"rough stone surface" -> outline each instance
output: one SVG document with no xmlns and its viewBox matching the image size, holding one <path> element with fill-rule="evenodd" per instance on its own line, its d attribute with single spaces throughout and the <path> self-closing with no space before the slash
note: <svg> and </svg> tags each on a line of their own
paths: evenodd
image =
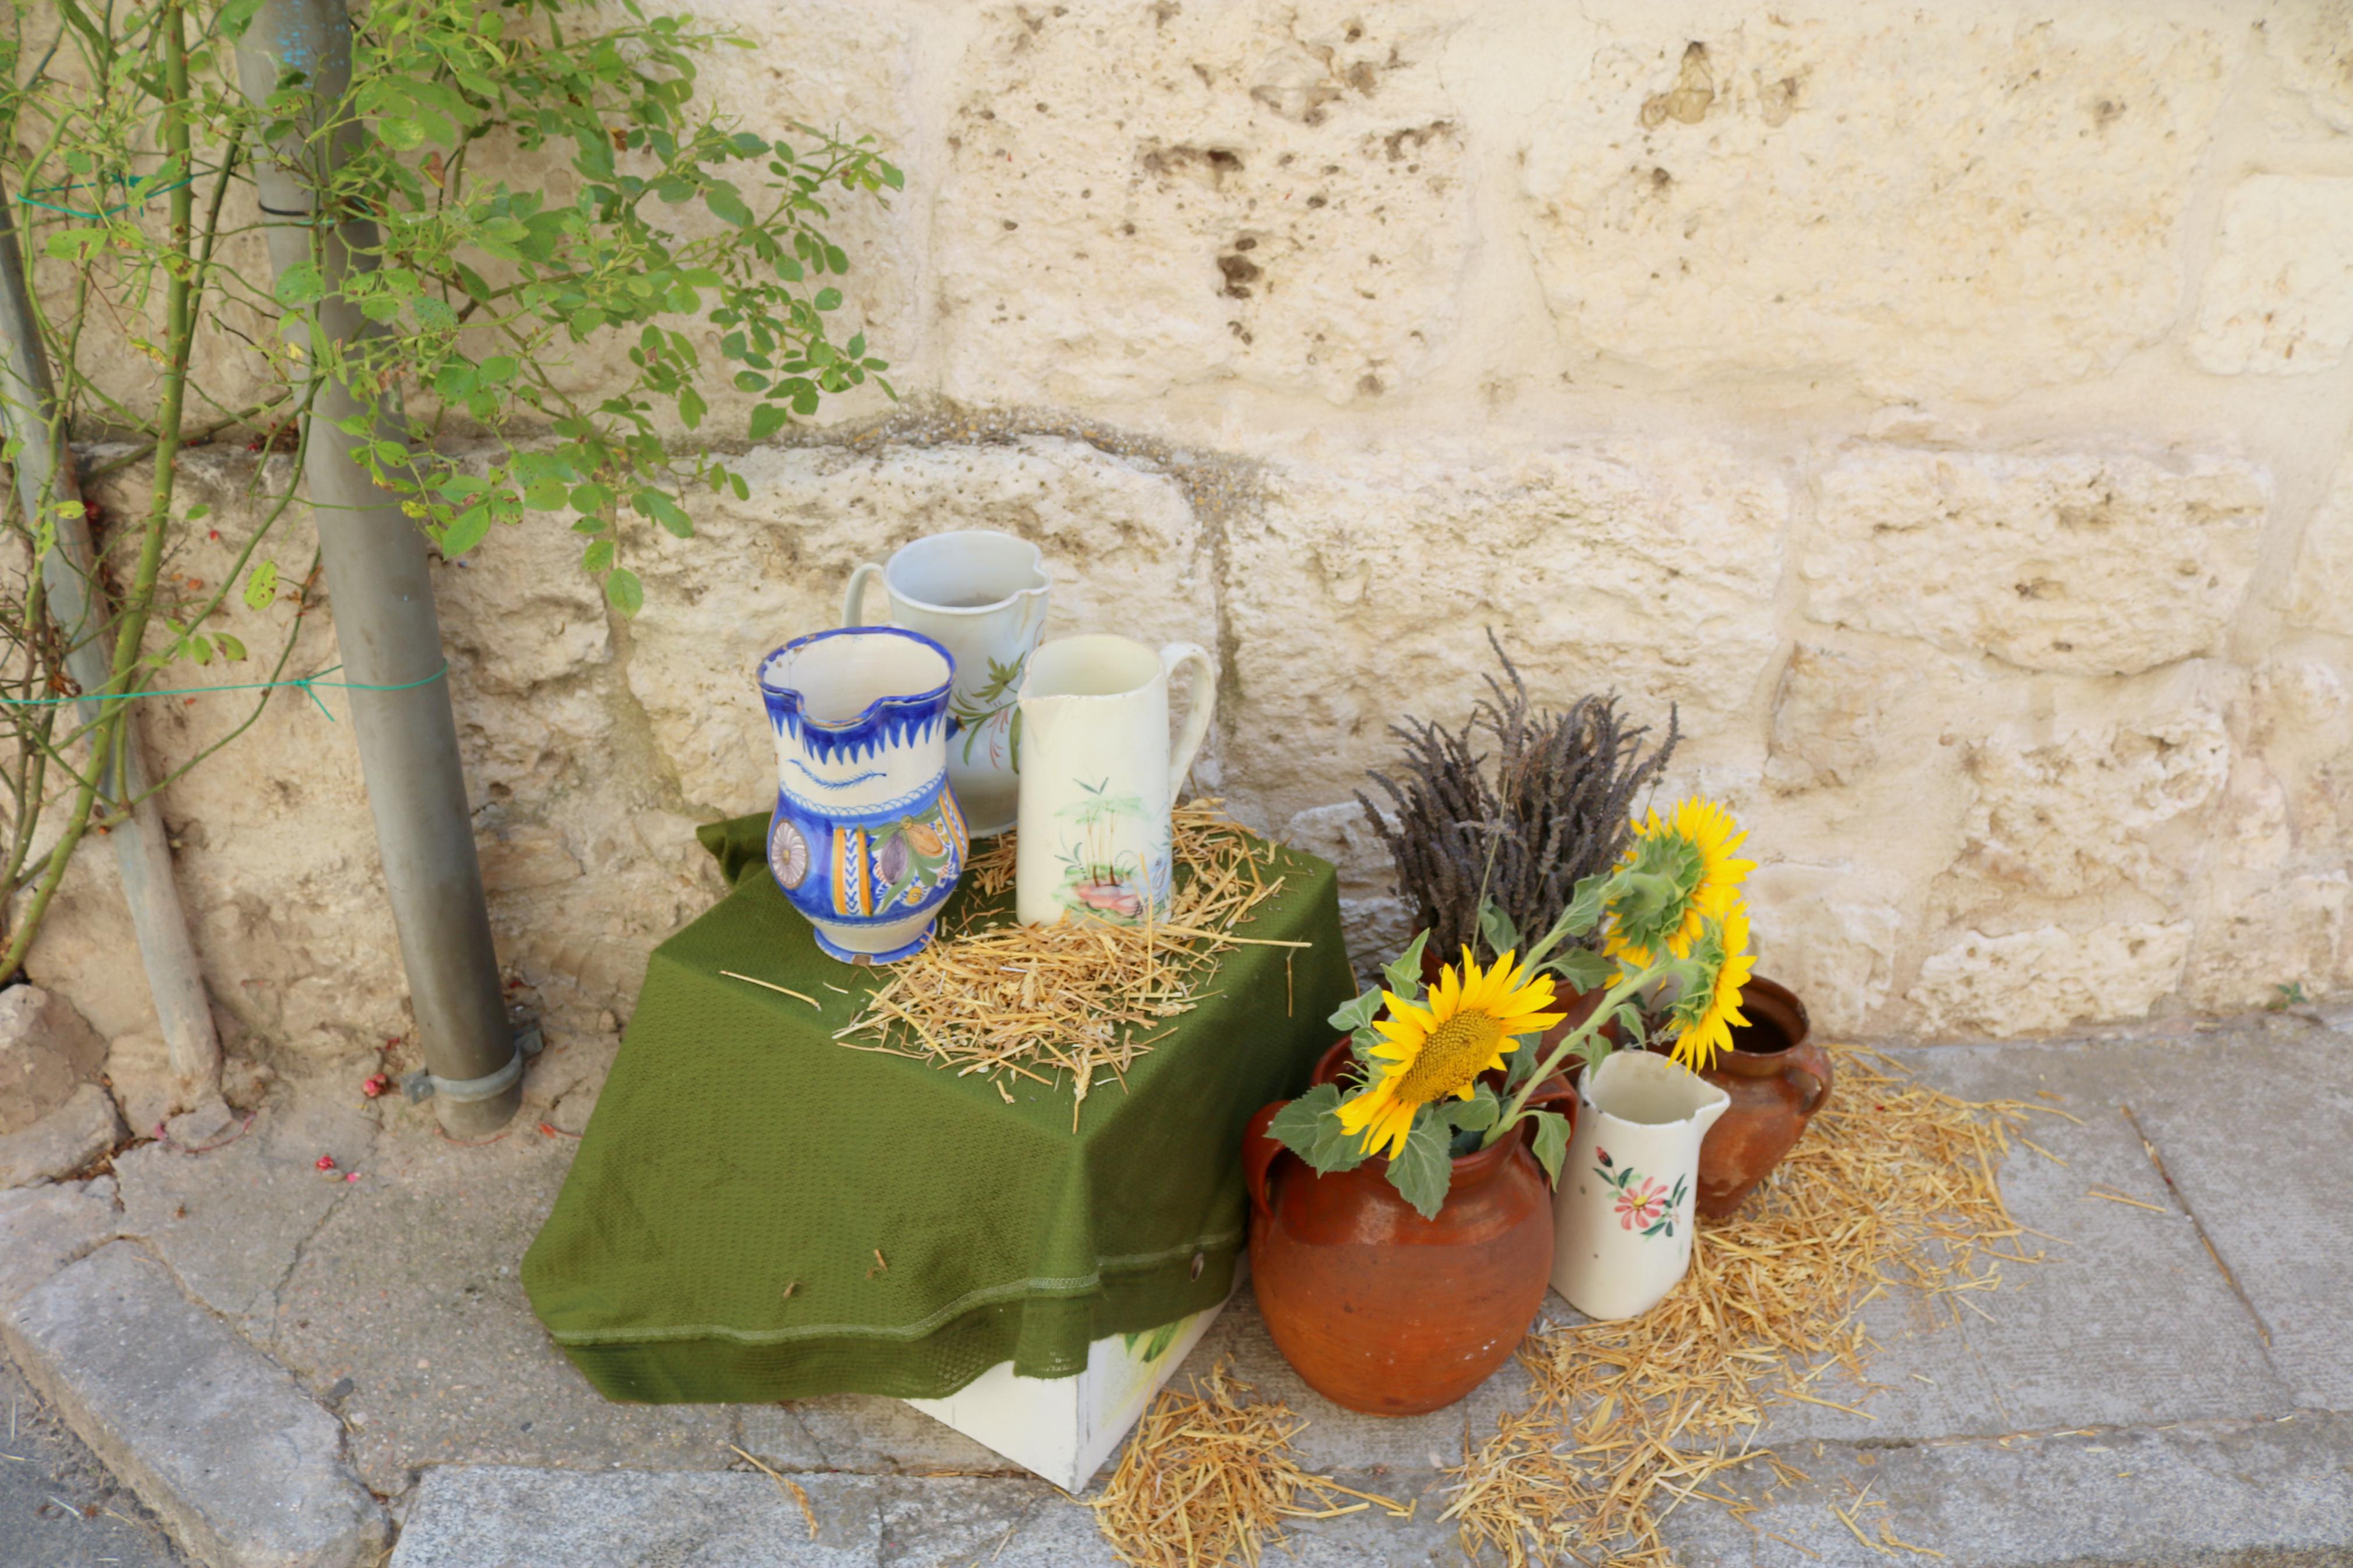
<svg viewBox="0 0 2353 1568">
<path fill-rule="evenodd" d="M 1810 620 L 1925 639 L 1953 654 L 1988 653 L 2021 668 L 2086 674 L 2131 673 L 2214 649 L 2245 588 L 2270 499 L 2265 476 L 2244 462 L 2200 458 L 2178 463 L 2126 455 L 2014 458 L 1888 449 L 1854 454 L 1821 477 L 1820 514 L 1804 559 Z"/>
<path fill-rule="evenodd" d="M 195 1556 L 243 1568 L 370 1568 L 386 1535 L 386 1518 L 341 1458 L 341 1429 L 282 1371 L 183 1295 L 166 1270 L 133 1243 L 115 1242 L 67 1268 L 0 1315 L 10 1352 L 109 1466 L 131 1483 Z"/>
<path fill-rule="evenodd" d="M 63 1105 L 21 1131 L 0 1136 L 0 1189 L 66 1178 L 111 1149 L 123 1136 L 122 1125 L 112 1101 L 100 1086 L 86 1083 L 76 1089 Z"/>
<path fill-rule="evenodd" d="M 2325 371 L 2343 359 L 2353 333 L 2353 177 L 2253 174 L 2233 187 L 2225 200 L 2217 255 L 2208 270 L 2197 328 L 2188 345 L 2194 359 L 2206 370 L 2222 373 L 2306 374 Z"/>
<path fill-rule="evenodd" d="M 64 1104 L 78 1083 L 95 1078 L 105 1058 L 105 1044 L 68 1001 L 38 987 L 20 984 L 0 993 L 0 1135 L 15 1132 Z"/>
<path fill-rule="evenodd" d="M 2085 1020 L 2145 1013 L 2179 981 L 2192 933 L 2186 922 L 2104 925 L 2078 931 L 2050 925 L 1995 937 L 1973 931 L 1924 960 L 1911 994 L 1923 1031 L 1931 1035 L 2051 1031 Z"/>
<path fill-rule="evenodd" d="M 170 1118 L 193 1108 L 198 1096 L 195 1087 L 183 1081 L 171 1064 L 168 1045 L 159 1034 L 140 1031 L 123 1035 L 115 1039 L 106 1052 L 105 1075 L 114 1099 L 122 1112 L 125 1123 L 142 1137 L 152 1137 Z"/>
<path fill-rule="evenodd" d="M 748 1568 L 862 1568 L 880 1562 L 879 1482 L 862 1478 L 807 1475 L 794 1478 L 807 1493 L 819 1527 L 813 1542 L 801 1510 L 768 1477 L 753 1472 L 577 1472 L 498 1466 L 447 1466 L 426 1473 L 389 1568 L 529 1568 L 541 1563 L 594 1563 L 625 1568 L 667 1563 L 727 1564 Z"/>
<path fill-rule="evenodd" d="M 2339 467 L 2330 489 L 2306 525 L 2295 563 L 2288 612 L 2298 624 L 2353 637 L 2353 460 Z"/>
<path fill-rule="evenodd" d="M 2353 1552 L 2353 1432 L 2345 1417 L 2302 1415 L 2259 1422 L 2198 1423 L 2161 1431 L 2085 1431 L 2016 1437 L 1999 1443 L 1799 1446 L 1784 1456 L 1808 1479 L 1781 1484 L 1762 1463 L 1724 1479 L 1752 1511 L 1738 1519 L 1712 1503 L 1678 1509 L 1663 1530 L 1681 1562 L 1774 1568 L 1880 1568 L 1907 1542 L 1977 1568 L 2191 1568 L 2246 1564 L 2324 1568 Z M 1859 1542 L 1831 1510 L 1840 1509 L 1867 1540 Z"/>
<path fill-rule="evenodd" d="M 173 1545 L 157 1521 L 96 1458 L 5 1355 L 0 1352 L 0 1400 L 9 1411 L 5 1442 L 0 1443 L 9 1460 L 0 1463 L 0 1553 L 12 1568 L 186 1568 L 186 1560 Z"/>
<path fill-rule="evenodd" d="M 2353 10 L 2341 0 L 2320 0 L 2315 4 L 2293 7 L 2266 21 L 2265 34 L 2269 55 L 2278 63 L 2288 83 L 2305 94 L 2313 112 L 2337 132 L 2353 132 Z"/>
<path fill-rule="evenodd" d="M 115 1208 L 115 1182 L 101 1176 L 81 1184 L 47 1184 L 0 1194 L 0 1310 L 116 1235 L 120 1228 Z"/>
<path fill-rule="evenodd" d="M 2077 13 L 2031 17 L 1966 12 L 1760 16 L 1726 11 L 1553 27 L 1517 39 L 1525 58 L 1492 68 L 1520 100 L 1529 242 L 1555 322 L 1585 353 L 1687 381 L 1747 375 L 1852 378 L 1880 396 L 1994 395 L 2102 370 L 2173 324 L 2182 278 L 2174 243 L 2184 195 L 2178 168 L 2207 142 L 2222 92 L 2227 43 L 2218 31 Z"/>
</svg>

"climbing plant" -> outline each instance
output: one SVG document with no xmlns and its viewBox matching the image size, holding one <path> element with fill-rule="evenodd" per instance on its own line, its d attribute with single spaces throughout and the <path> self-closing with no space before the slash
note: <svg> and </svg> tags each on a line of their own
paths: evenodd
<svg viewBox="0 0 2353 1568">
<path fill-rule="evenodd" d="M 130 704 L 174 661 L 213 667 L 255 658 L 222 623 L 232 595 L 276 627 L 275 645 L 222 685 L 281 679 L 293 652 L 309 572 L 279 557 L 301 463 L 258 463 L 228 573 L 205 581 L 165 569 L 191 526 L 215 533 L 229 525 L 175 501 L 180 450 L 236 430 L 262 451 L 301 450 L 311 388 L 330 378 L 353 389 L 361 460 L 448 558 L 536 512 L 579 535 L 579 561 L 624 615 L 643 602 L 631 555 L 656 529 L 686 537 L 703 497 L 748 487 L 713 441 L 760 440 L 866 381 L 891 389 L 861 331 L 838 343 L 828 329 L 850 258 L 827 234 L 840 201 L 884 201 L 902 177 L 873 147 L 795 121 L 741 124 L 697 94 L 711 55 L 750 41 L 692 16 L 548 0 L 367 0 L 354 8 L 348 86 L 289 69 L 248 95 L 235 55 L 259 0 L 201 9 L 177 0 L 62 1 L 0 17 L 0 175 L 32 288 L 33 327 L 57 384 L 53 408 L 13 411 L 8 458 L 47 422 L 114 441 L 84 479 L 151 458 L 153 478 L 135 516 L 102 520 L 97 584 L 108 601 L 109 703 L 86 721 L 48 616 L 38 586 L 58 565 L 55 514 L 14 511 L 0 551 L 0 809 L 13 926 L 0 944 L 0 974 L 17 963 L 77 842 L 132 804 L 100 784 Z M 311 216 L 262 210 L 253 194 L 256 156 L 283 156 L 290 136 Z M 353 255 L 342 289 L 370 331 L 338 342 L 308 325 L 331 276 L 327 245 Z M 271 277 L 254 237 L 289 219 L 304 223 L 314 258 Z M 44 804 L 73 805 L 54 840 L 37 826 Z M 713 428 L 713 407 L 733 406 L 730 429 Z"/>
</svg>

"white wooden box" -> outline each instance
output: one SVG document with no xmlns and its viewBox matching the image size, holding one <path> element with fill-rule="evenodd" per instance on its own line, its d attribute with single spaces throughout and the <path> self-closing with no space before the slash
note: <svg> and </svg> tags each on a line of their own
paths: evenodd
<svg viewBox="0 0 2353 1568">
<path fill-rule="evenodd" d="M 943 1398 L 908 1400 L 908 1404 L 1075 1495 L 1084 1488 L 1225 1307 L 1221 1302 L 1174 1323 L 1136 1334 L 1113 1335 L 1092 1343 L 1085 1372 L 1062 1379 L 1037 1379 L 1015 1374 L 1011 1362 L 997 1364 L 957 1393 Z"/>
</svg>

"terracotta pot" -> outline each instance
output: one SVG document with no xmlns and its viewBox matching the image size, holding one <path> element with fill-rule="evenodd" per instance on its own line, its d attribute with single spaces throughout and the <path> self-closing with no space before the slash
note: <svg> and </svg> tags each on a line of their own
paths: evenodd
<svg viewBox="0 0 2353 1568">
<path fill-rule="evenodd" d="M 1732 1030 L 1732 1051 L 1719 1053 L 1715 1065 L 1701 1076 L 1730 1095 L 1731 1106 L 1706 1135 L 1700 1153 L 1695 1205 L 1699 1215 L 1719 1219 L 1732 1215 L 1769 1172 L 1790 1152 L 1831 1094 L 1834 1073 L 1827 1052 L 1809 1039 L 1810 1021 L 1801 999 L 1770 979 L 1752 978 L 1743 988 L 1740 1006 L 1751 1023 Z"/>
<path fill-rule="evenodd" d="M 1545 1295 L 1554 1250 L 1550 1192 L 1523 1135 L 1454 1160 L 1449 1194 L 1436 1220 L 1425 1220 L 1388 1184 L 1385 1159 L 1372 1158 L 1353 1171 L 1317 1174 L 1265 1133 L 1282 1101 L 1256 1112 L 1244 1134 L 1243 1154 L 1253 1209 L 1250 1240 L 1253 1290 L 1276 1345 L 1312 1388 L 1346 1408 L 1378 1415 L 1409 1415 L 1442 1408 L 1471 1393 L 1509 1358 L 1533 1321 Z"/>
</svg>

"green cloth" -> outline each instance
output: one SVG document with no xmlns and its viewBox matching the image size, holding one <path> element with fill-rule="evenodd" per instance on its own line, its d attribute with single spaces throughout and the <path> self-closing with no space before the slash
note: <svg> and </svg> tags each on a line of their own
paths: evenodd
<svg viewBox="0 0 2353 1568">
<path fill-rule="evenodd" d="M 1226 1298 L 1247 1212 L 1238 1150 L 1244 1123 L 1261 1104 L 1298 1092 L 1333 1034 L 1326 1017 L 1355 992 L 1339 925 L 1334 869 L 1314 857 L 1282 850 L 1268 873 L 1285 882 L 1240 934 L 1313 943 L 1306 949 L 1240 946 L 1197 982 L 1198 1005 L 1124 1075 L 1092 1089 L 1074 1132 L 1071 1088 L 1012 1080 L 1010 1105 L 986 1076 L 958 1077 L 920 1059 L 855 1050 L 834 1040 L 889 973 L 827 959 L 765 868 L 764 816 L 702 828 L 733 889 L 723 901 L 654 951 L 635 1015 L 555 1206 L 523 1260 L 522 1279 L 541 1321 L 585 1374 L 610 1399 L 648 1402 L 773 1402 L 849 1390 L 912 1398 L 944 1396 L 1005 1360 L 1030 1377 L 1076 1375 L 1094 1339 L 1156 1328 Z M 966 883 L 944 909 L 943 931 L 1010 917 L 1011 889 L 987 900 Z M 720 972 L 754 976 L 819 999 L 821 1010 Z"/>
</svg>

